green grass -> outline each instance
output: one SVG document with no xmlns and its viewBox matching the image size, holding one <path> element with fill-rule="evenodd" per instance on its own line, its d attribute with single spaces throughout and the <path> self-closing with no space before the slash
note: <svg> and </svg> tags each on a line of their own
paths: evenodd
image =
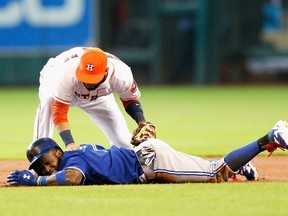
<svg viewBox="0 0 288 216">
<path fill-rule="evenodd" d="M 234 215 L 287 215 L 288 211 L 286 206 L 288 183 L 271 183 L 184 184 L 128 185 L 102 186 L 68 187 L 32 187 L 0 188 L 0 215 L 6 215 L 104 215 Z M 146 118 L 156 124 L 158 137 L 166 141 L 177 150 L 200 156 L 221 156 L 233 149 L 243 145 L 260 137 L 270 130 L 279 119 L 287 119 L 288 100 L 286 100 L 288 93 L 288 86 L 263 86 L 251 87 L 243 86 L 211 87 L 171 86 L 142 86 L 141 90 L 142 94 L 141 100 L 145 113 Z M 0 159 L 25 159 L 25 151 L 32 138 L 34 116 L 38 103 L 37 88 L 1 88 L 0 93 L 0 126 L 1 132 L 0 141 Z M 72 108 L 69 115 L 73 133 L 77 143 L 99 143 L 109 147 L 108 142 L 101 132 L 90 120 L 85 114 L 76 108 Z M 131 131 L 135 129 L 136 125 L 125 113 L 124 115 Z M 56 132 L 54 138 L 63 146 Z M 277 151 L 276 154 L 287 154 L 287 152 Z"/>
<path fill-rule="evenodd" d="M 288 184 L 278 183 L 224 183 L 222 184 L 193 184 L 127 185 L 103 186 L 67 187 L 13 188 L 0 188 L 0 209 L 2 216 L 21 215 L 62 215 L 66 214 L 71 215 L 140 215 L 172 215 L 212 215 L 216 216 L 236 214 L 241 216 L 254 215 L 269 216 L 273 215 L 282 216 L 287 215 L 288 211 L 286 204 L 287 200 L 286 192 L 288 189 Z"/>
<path fill-rule="evenodd" d="M 145 113 L 146 119 L 151 121 L 157 126 L 157 136 L 167 142 L 178 150 L 202 156 L 214 156 L 225 155 L 228 151 L 260 137 L 266 133 L 279 119 L 287 119 L 287 113 L 288 101 L 286 98 L 288 94 L 288 87 L 282 86 L 232 87 L 204 87 L 178 86 L 170 87 L 166 86 L 158 87 L 153 87 L 143 86 L 141 89 L 142 94 L 141 101 Z M 0 121 L 1 135 L 0 154 L 0 159 L 24 159 L 25 155 L 23 151 L 31 141 L 32 137 L 33 129 L 34 116 L 39 102 L 37 92 L 37 88 L 1 88 L 0 93 L 1 102 L 0 105 L 1 114 Z M 101 132 L 82 111 L 76 108 L 70 108 L 69 118 L 76 143 L 99 143 L 109 148 L 108 141 Z M 121 106 L 123 112 L 131 132 L 136 128 L 136 124 L 125 112 Z M 63 146 L 58 134 L 56 132 L 53 137 Z"/>
</svg>

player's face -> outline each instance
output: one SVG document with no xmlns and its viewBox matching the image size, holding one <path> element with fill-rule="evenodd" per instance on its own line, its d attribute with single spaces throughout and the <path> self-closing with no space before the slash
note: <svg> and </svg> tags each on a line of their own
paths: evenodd
<svg viewBox="0 0 288 216">
<path fill-rule="evenodd" d="M 100 85 L 98 84 L 90 84 L 84 83 L 85 87 L 89 90 L 94 90 Z"/>
<path fill-rule="evenodd" d="M 57 149 L 52 149 L 42 157 L 39 159 L 35 165 L 34 169 L 37 174 L 43 176 L 47 175 L 51 175 L 57 172 L 59 168 L 60 160 L 63 154 L 61 150 Z"/>
<path fill-rule="evenodd" d="M 105 74 L 102 80 L 98 83 L 93 84 L 83 83 L 86 88 L 91 91 L 92 90 L 94 90 L 100 86 L 106 79 L 108 71 L 108 67 L 105 72 Z"/>
</svg>

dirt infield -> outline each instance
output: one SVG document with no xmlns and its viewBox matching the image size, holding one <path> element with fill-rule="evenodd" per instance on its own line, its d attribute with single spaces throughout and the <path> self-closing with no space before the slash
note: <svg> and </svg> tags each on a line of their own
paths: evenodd
<svg viewBox="0 0 288 216">
<path fill-rule="evenodd" d="M 269 157 L 261 156 L 262 157 L 257 157 L 252 160 L 253 165 L 257 168 L 259 175 L 259 180 L 256 182 L 288 182 L 288 156 L 273 156 Z M 28 165 L 28 162 L 24 160 L 19 161 L 5 160 L 0 161 L 0 186 L 2 187 L 9 186 L 6 182 L 6 178 L 9 173 L 17 169 L 21 170 L 22 169 L 27 169 Z M 239 182 L 241 181 L 246 182 L 245 178 L 241 177 L 237 177 Z"/>
</svg>

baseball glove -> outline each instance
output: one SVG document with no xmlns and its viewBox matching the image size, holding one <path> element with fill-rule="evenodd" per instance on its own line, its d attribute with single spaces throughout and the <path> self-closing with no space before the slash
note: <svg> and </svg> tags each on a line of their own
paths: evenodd
<svg viewBox="0 0 288 216">
<path fill-rule="evenodd" d="M 132 136 L 131 143 L 132 144 L 135 146 L 139 145 L 140 143 L 144 141 L 148 138 L 156 138 L 156 132 L 155 127 L 151 122 L 143 121 L 144 122 L 140 122 L 137 129 L 134 131 Z"/>
</svg>

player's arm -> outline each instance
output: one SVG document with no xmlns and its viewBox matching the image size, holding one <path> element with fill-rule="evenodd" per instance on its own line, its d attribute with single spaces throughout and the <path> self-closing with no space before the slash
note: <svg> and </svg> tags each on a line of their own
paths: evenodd
<svg viewBox="0 0 288 216">
<path fill-rule="evenodd" d="M 82 184 L 83 178 L 83 176 L 81 172 L 75 169 L 67 169 L 58 172 L 52 175 L 48 176 L 40 176 L 37 178 L 41 178 L 37 181 L 43 186 L 48 186 L 67 185 L 78 185 Z"/>
<path fill-rule="evenodd" d="M 141 122 L 145 121 L 145 116 L 144 118 L 143 110 L 141 104 L 137 99 L 126 101 L 125 101 L 121 99 L 121 100 L 126 112 L 135 120 L 138 125 Z"/>
<path fill-rule="evenodd" d="M 67 149 L 68 150 L 74 150 L 80 147 L 75 143 L 75 142 L 71 133 L 69 121 L 68 123 L 68 116 L 67 116 L 69 109 L 69 105 L 67 104 L 62 103 L 56 100 L 54 100 L 53 107 L 53 122 L 57 130 Z"/>
<path fill-rule="evenodd" d="M 49 176 L 38 176 L 28 170 L 15 171 L 10 174 L 7 178 L 7 182 L 8 182 L 12 185 L 18 185 L 39 186 L 48 186 L 69 185 L 78 185 L 82 184 L 84 176 L 83 176 L 81 172 L 75 169 L 67 169 L 65 170 L 59 171 Z"/>
<path fill-rule="evenodd" d="M 127 76 L 126 82 L 119 83 L 118 88 L 119 86 L 118 93 L 119 95 L 126 112 L 135 120 L 138 125 L 138 127 L 133 133 L 132 138 L 130 142 L 134 145 L 138 145 L 142 142 L 148 138 L 156 138 L 156 133 L 155 126 L 150 122 L 146 121 L 144 115 L 142 107 L 138 99 L 139 98 L 141 94 L 138 87 L 136 82 L 133 78 L 131 71 L 129 72 L 131 73 L 125 73 L 131 76 Z"/>
<path fill-rule="evenodd" d="M 142 142 L 148 138 L 156 138 L 156 130 L 154 125 L 150 122 L 146 121 L 143 112 L 143 110 L 139 101 L 137 100 L 127 101 L 123 101 L 122 99 L 122 102 L 124 106 L 127 113 L 137 122 L 138 126 L 139 127 L 134 131 L 130 142 L 135 146 L 139 145 Z"/>
</svg>

